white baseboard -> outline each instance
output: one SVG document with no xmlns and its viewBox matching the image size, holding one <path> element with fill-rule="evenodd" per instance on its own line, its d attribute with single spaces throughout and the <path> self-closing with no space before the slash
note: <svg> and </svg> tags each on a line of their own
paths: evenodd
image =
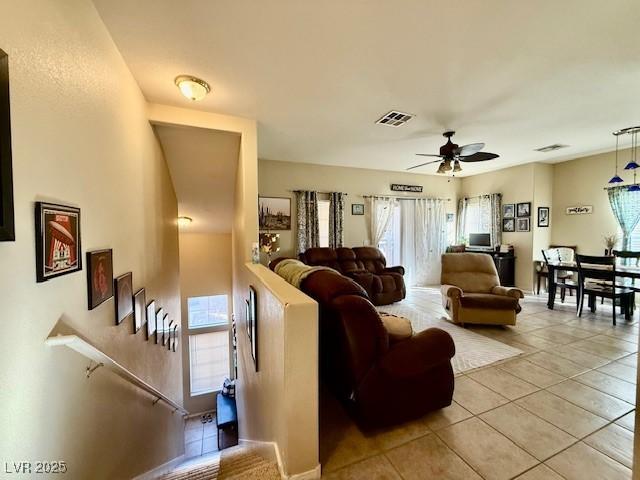
<svg viewBox="0 0 640 480">
<path fill-rule="evenodd" d="M 321 478 L 321 465 L 319 464 L 312 469 L 307 471 L 291 475 L 289 475 L 284 471 L 284 467 L 277 442 L 258 441 L 243 439 L 239 439 L 239 445 L 252 450 L 264 457 L 276 463 L 281 477 L 284 480 L 316 480 Z"/>
<path fill-rule="evenodd" d="M 132 480 L 151 480 L 155 479 L 160 476 L 169 472 L 172 470 L 185 460 L 185 455 L 183 454 L 165 463 L 139 475 L 133 478 Z"/>
</svg>

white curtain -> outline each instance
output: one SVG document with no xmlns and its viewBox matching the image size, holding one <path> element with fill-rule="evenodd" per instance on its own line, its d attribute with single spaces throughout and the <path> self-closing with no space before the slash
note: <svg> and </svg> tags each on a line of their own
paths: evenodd
<svg viewBox="0 0 640 480">
<path fill-rule="evenodd" d="M 418 199 L 414 200 L 400 200 L 402 229 L 401 250 L 401 262 L 406 271 L 405 278 L 408 286 L 420 286 L 435 285 L 440 283 L 441 264 L 441 255 L 445 252 L 447 244 L 446 225 L 446 211 L 444 201 L 439 199 Z"/>
<path fill-rule="evenodd" d="M 370 225 L 370 231 L 371 245 L 376 246 L 377 247 L 384 236 L 390 224 L 393 212 L 397 204 L 397 200 L 395 198 L 383 197 L 372 197 L 369 199 Z"/>
</svg>

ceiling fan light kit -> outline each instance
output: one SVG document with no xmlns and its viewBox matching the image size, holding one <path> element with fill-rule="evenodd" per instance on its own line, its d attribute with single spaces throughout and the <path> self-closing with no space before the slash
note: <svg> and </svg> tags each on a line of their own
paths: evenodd
<svg viewBox="0 0 640 480">
<path fill-rule="evenodd" d="M 481 152 L 485 145 L 484 143 L 476 143 L 460 146 L 452 142 L 451 138 L 455 133 L 455 131 L 447 131 L 442 134 L 447 139 L 447 143 L 440 147 L 439 154 L 424 154 L 420 153 L 415 155 L 421 156 L 438 157 L 439 159 L 413 166 L 406 170 L 410 170 L 434 163 L 440 163 L 436 173 L 441 174 L 451 171 L 455 173 L 462 171 L 461 162 L 480 162 L 494 159 L 499 157 L 499 155 L 486 152 Z"/>
</svg>

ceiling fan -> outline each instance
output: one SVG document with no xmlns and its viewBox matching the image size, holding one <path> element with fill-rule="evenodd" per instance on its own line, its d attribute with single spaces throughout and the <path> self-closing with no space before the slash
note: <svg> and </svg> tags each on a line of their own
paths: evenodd
<svg viewBox="0 0 640 480">
<path fill-rule="evenodd" d="M 495 153 L 481 152 L 485 145 L 484 143 L 475 143 L 461 146 L 461 147 L 451 141 L 451 137 L 455 134 L 455 131 L 447 131 L 442 134 L 448 139 L 446 144 L 440 147 L 440 154 L 428 154 L 418 153 L 417 156 L 438 157 L 438 160 L 435 160 L 410 167 L 406 170 L 410 170 L 434 163 L 440 163 L 436 173 L 443 174 L 449 171 L 458 172 L 463 171 L 459 162 L 478 162 L 490 160 L 500 156 Z"/>
</svg>

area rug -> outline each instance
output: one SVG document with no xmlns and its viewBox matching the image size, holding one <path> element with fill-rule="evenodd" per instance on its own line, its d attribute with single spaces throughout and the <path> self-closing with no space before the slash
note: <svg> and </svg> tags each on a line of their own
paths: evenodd
<svg viewBox="0 0 640 480">
<path fill-rule="evenodd" d="M 379 311 L 407 318 L 411 321 L 414 331 L 418 332 L 434 327 L 447 331 L 453 339 L 457 352 L 452 360 L 453 373 L 460 373 L 488 365 L 503 360 L 525 353 L 520 350 L 487 337 L 480 335 L 448 321 L 440 316 L 432 310 L 417 308 L 404 301 L 395 304 L 377 307 Z"/>
</svg>

